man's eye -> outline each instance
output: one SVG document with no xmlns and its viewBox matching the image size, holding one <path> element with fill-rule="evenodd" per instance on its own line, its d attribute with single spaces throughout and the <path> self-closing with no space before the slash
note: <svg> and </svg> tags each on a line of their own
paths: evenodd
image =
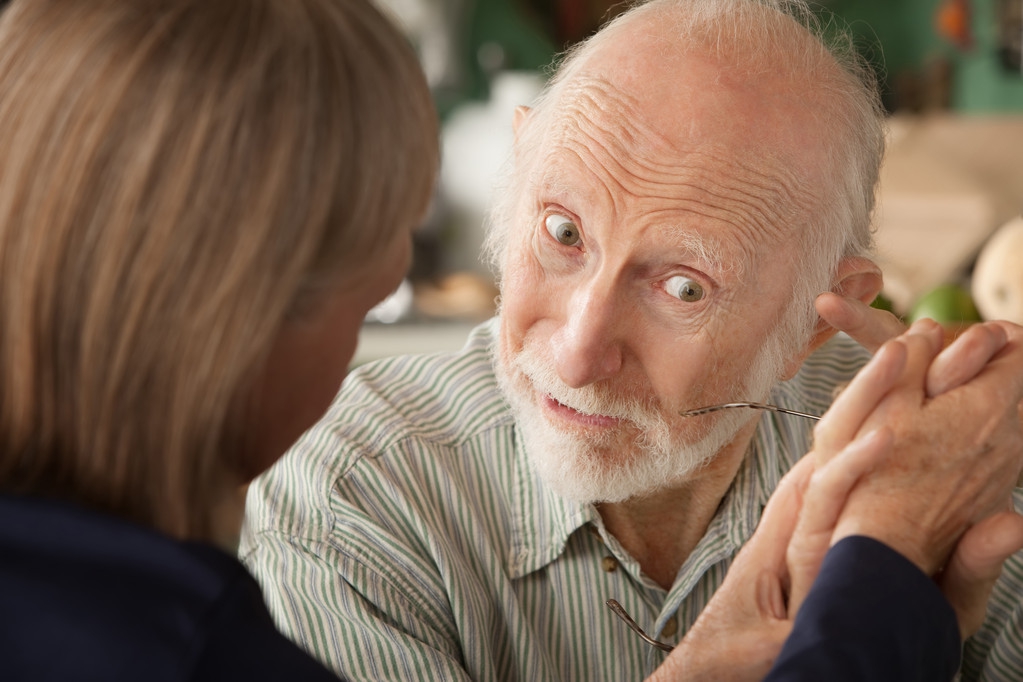
<svg viewBox="0 0 1023 682">
<path fill-rule="evenodd" d="M 685 302 L 695 302 L 700 300 L 704 297 L 705 293 L 702 285 L 690 278 L 682 276 L 675 276 L 667 280 L 666 286 L 667 292 Z"/>
<path fill-rule="evenodd" d="M 546 228 L 550 235 L 560 243 L 567 246 L 573 246 L 578 244 L 580 240 L 579 230 L 575 223 L 564 216 L 556 214 L 552 214 L 546 218 L 545 223 Z"/>
</svg>

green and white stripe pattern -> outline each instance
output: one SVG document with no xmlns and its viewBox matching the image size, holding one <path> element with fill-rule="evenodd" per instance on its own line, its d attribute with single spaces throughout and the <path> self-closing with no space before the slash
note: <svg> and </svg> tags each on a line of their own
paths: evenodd
<svg viewBox="0 0 1023 682">
<path fill-rule="evenodd" d="M 262 585 L 272 613 L 281 629 L 345 678 L 359 680 L 627 681 L 647 677 L 666 656 L 629 631 L 603 604 L 617 598 L 644 629 L 674 644 L 684 635 L 722 581 L 734 555 L 752 533 L 766 501 L 783 474 L 809 449 L 811 424 L 797 417 L 764 413 L 748 455 L 710 527 L 668 593 L 641 575 L 637 564 L 605 530 L 593 506 L 571 503 L 552 494 L 531 472 L 512 417 L 497 388 L 488 352 L 498 327 L 495 319 L 479 327 L 459 353 L 393 358 L 367 365 L 351 375 L 328 414 L 276 465 L 250 487 L 241 555 Z M 992 602 L 991 618 L 965 652 L 964 679 L 1023 680 L 1019 606 L 1023 572 L 1017 561 L 1007 569 Z M 825 411 L 835 385 L 849 380 L 867 357 L 850 339 L 838 337 L 812 356 L 793 380 L 777 387 L 771 399 L 786 407 L 816 413 Z"/>
</svg>

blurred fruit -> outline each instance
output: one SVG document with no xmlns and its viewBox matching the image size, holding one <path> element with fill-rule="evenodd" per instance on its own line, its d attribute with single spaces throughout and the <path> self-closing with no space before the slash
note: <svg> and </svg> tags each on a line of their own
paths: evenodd
<svg viewBox="0 0 1023 682">
<path fill-rule="evenodd" d="M 940 323 L 944 329 L 946 344 L 950 343 L 968 326 L 982 319 L 969 292 L 963 287 L 952 284 L 946 284 L 933 289 L 918 300 L 907 317 L 907 321 L 911 323 L 923 318 L 930 318 Z"/>
<path fill-rule="evenodd" d="M 973 33 L 971 27 L 971 10 L 969 0 L 943 0 L 938 7 L 935 18 L 935 22 L 938 33 L 961 50 L 970 50 L 974 44 Z"/>
<path fill-rule="evenodd" d="M 934 289 L 920 298 L 912 308 L 908 316 L 908 321 L 912 322 L 924 318 L 930 318 L 944 325 L 953 324 L 972 323 L 982 320 L 969 292 L 965 288 L 952 284 L 945 284 Z"/>
<path fill-rule="evenodd" d="M 1004 225 L 990 237 L 982 249 L 974 268 L 972 282 L 972 294 L 979 310 L 986 319 L 1008 320 L 1023 325 L 1023 217 L 1017 217 Z"/>
</svg>

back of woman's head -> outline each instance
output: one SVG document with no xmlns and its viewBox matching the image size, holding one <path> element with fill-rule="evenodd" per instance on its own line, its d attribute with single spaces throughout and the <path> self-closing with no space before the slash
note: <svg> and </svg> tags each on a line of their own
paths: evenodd
<svg viewBox="0 0 1023 682">
<path fill-rule="evenodd" d="M 317 305 L 317 291 L 359 275 L 420 216 L 430 196 L 437 160 L 436 124 L 432 104 L 414 54 L 394 28 L 365 0 L 14 0 L 0 22 L 0 489 L 67 498 L 151 525 L 179 536 L 210 537 L 212 502 L 233 480 L 225 465 L 243 427 L 247 392 L 282 323 Z"/>
</svg>

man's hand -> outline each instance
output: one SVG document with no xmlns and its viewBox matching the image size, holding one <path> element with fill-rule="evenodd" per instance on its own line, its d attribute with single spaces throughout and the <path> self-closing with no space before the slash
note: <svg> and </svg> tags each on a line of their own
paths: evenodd
<svg viewBox="0 0 1023 682">
<path fill-rule="evenodd" d="M 1023 519 L 1002 510 L 1023 463 L 1023 430 L 1017 406 L 1023 394 L 1023 328 L 1000 321 L 973 326 L 941 353 L 942 335 L 939 325 L 921 320 L 905 337 L 885 346 L 835 402 L 815 431 L 815 457 L 822 463 L 856 434 L 882 423 L 890 425 L 896 433 L 896 456 L 875 472 L 853 494 L 832 541 L 851 534 L 869 535 L 891 546 L 931 575 L 944 565 L 938 583 L 956 611 L 964 638 L 976 630 L 983 619 L 987 598 L 1005 559 L 1023 546 Z M 879 377 L 878 361 L 894 354 L 906 357 L 900 381 L 892 392 L 881 389 L 888 377 Z M 888 362 L 889 372 L 897 365 Z"/>
<path fill-rule="evenodd" d="M 966 346 L 995 352 L 976 377 L 957 387 L 960 377 L 941 383 L 942 374 L 931 374 L 932 367 L 939 369 L 944 365 L 935 359 L 943 346 L 940 327 L 932 322 L 918 323 L 895 343 L 905 344 L 908 355 L 903 376 L 860 427 L 860 432 L 886 425 L 894 431 L 896 455 L 884 469 L 874 473 L 853 492 L 834 539 L 854 534 L 868 535 L 893 547 L 930 575 L 943 566 L 959 538 L 971 525 L 1005 508 L 1021 469 L 1023 430 L 1017 407 L 1023 395 L 1023 329 L 1002 323 L 980 325 L 958 347 L 948 349 L 952 355 L 961 354 Z M 815 453 L 819 462 L 829 449 L 843 444 L 818 435 Z M 933 384 L 955 388 L 933 396 Z M 847 402 L 843 393 L 831 409 L 841 408 Z M 829 429 L 830 423 L 823 420 L 817 429 Z M 988 334 L 992 342 L 981 342 Z"/>
<path fill-rule="evenodd" d="M 1023 517 L 1013 512 L 1001 512 L 985 519 L 969 529 L 959 542 L 949 562 L 937 579 L 938 584 L 956 613 L 961 636 L 964 640 L 979 629 L 984 620 L 991 591 L 1001 572 L 1002 565 L 1006 559 L 1023 548 Z"/>
</svg>

